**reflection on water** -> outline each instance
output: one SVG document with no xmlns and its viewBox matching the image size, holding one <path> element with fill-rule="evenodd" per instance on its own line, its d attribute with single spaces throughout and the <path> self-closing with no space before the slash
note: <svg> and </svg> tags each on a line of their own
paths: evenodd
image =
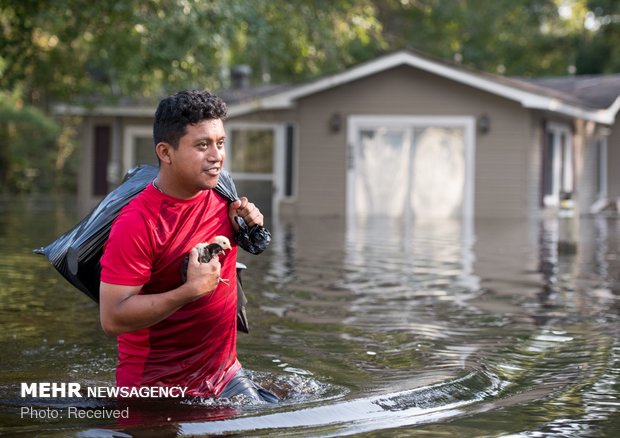
<svg viewBox="0 0 620 438">
<path fill-rule="evenodd" d="M 280 434 L 324 436 L 386 432 L 435 436 L 615 436 L 620 427 L 618 397 L 620 393 L 619 274 L 618 245 L 620 222 L 617 218 L 584 218 L 532 221 L 478 220 L 471 225 L 449 220 L 406 224 L 397 220 L 370 220 L 348 227 L 341 219 L 302 219 L 273 224 L 273 244 L 269 251 L 258 257 L 242 254 L 240 260 L 249 266 L 244 279 L 249 300 L 250 335 L 239 336 L 239 358 L 255 377 L 285 399 L 279 406 L 252 405 L 240 400 L 135 401 L 129 404 L 131 419 L 119 425 L 114 420 L 38 419 L 20 418 L 20 407 L 31 402 L 42 408 L 77 406 L 84 408 L 116 406 L 114 401 L 85 399 L 24 400 L 19 397 L 19 382 L 56 381 L 108 386 L 114 381 L 115 342 L 101 334 L 96 306 L 62 279 L 43 258 L 30 252 L 69 228 L 77 220 L 75 213 L 57 203 L 24 202 L 0 204 L 0 346 L 2 354 L 0 434 L 45 432 L 45 436 L 195 436 L 228 433 L 253 436 Z"/>
</svg>

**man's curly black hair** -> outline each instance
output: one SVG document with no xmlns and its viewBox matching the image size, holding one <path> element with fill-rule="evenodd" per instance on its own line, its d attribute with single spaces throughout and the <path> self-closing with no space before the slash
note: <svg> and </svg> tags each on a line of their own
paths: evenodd
<svg viewBox="0 0 620 438">
<path fill-rule="evenodd" d="M 227 108 L 223 100 L 207 91 L 191 90 L 184 90 L 176 93 L 163 99 L 159 104 L 155 114 L 155 118 L 153 128 L 153 136 L 155 145 L 161 142 L 167 143 L 177 148 L 181 137 L 186 134 L 186 126 L 189 124 L 195 124 L 206 119 L 225 119 L 227 115 Z"/>
</svg>

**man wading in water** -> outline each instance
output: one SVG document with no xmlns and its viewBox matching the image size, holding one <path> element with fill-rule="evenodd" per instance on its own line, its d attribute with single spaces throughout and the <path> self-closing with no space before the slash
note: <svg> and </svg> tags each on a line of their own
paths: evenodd
<svg viewBox="0 0 620 438">
<path fill-rule="evenodd" d="M 263 216 L 257 207 L 245 198 L 230 203 L 214 190 L 225 159 L 225 131 L 223 123 L 227 113 L 226 105 L 221 99 L 205 91 L 182 91 L 162 100 L 157 108 L 153 129 L 155 149 L 159 162 L 159 172 L 154 181 L 125 207 L 114 222 L 101 259 L 100 314 L 102 327 L 106 334 L 118 337 L 119 361 L 116 372 L 116 386 L 132 387 L 149 386 L 184 386 L 189 396 L 230 397 L 241 394 L 256 400 L 277 401 L 277 397 L 261 388 L 245 375 L 237 358 L 236 347 L 236 322 L 237 300 L 236 264 L 237 246 L 206 263 L 198 263 L 197 244 L 211 241 L 216 235 L 227 236 L 232 243 L 239 226 L 233 218 L 238 216 L 244 219 L 248 226 L 263 225 Z M 180 271 L 184 258 L 190 252 L 186 281 L 182 283 Z"/>
</svg>

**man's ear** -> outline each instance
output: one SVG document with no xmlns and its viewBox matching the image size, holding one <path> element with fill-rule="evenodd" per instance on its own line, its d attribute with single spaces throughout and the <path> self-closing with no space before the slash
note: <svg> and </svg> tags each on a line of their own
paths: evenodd
<svg viewBox="0 0 620 438">
<path fill-rule="evenodd" d="M 163 163 L 170 164 L 171 162 L 171 152 L 172 146 L 169 144 L 165 142 L 161 142 L 156 145 L 155 150 L 156 154 L 159 159 L 159 161 Z"/>
</svg>

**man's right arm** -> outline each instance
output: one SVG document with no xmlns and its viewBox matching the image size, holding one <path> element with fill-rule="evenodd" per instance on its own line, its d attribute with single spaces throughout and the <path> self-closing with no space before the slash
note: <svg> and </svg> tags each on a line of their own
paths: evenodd
<svg viewBox="0 0 620 438">
<path fill-rule="evenodd" d="M 221 266 L 216 256 L 208 263 L 198 263 L 198 250 L 192 249 L 188 266 L 187 282 L 173 290 L 156 294 L 138 294 L 143 286 L 130 286 L 106 283 L 102 281 L 100 285 L 100 322 L 105 333 L 110 336 L 114 336 L 152 326 L 166 318 L 184 305 L 197 299 L 207 294 L 215 289 L 219 283 Z"/>
</svg>

